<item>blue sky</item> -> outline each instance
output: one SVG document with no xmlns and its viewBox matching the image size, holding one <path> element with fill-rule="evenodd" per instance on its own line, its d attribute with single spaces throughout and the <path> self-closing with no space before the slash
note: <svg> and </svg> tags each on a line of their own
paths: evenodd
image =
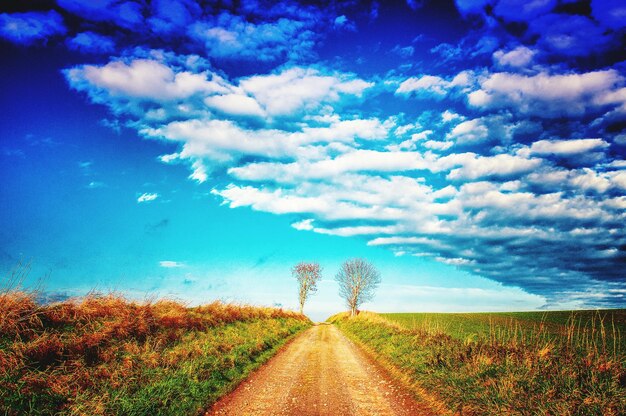
<svg viewBox="0 0 626 416">
<path fill-rule="evenodd" d="M 324 269 L 324 281 L 304 310 L 318 320 L 344 308 L 333 279 L 342 261 L 354 257 L 366 257 L 379 268 L 384 279 L 375 299 L 364 307 L 381 311 L 462 311 L 624 307 L 626 291 L 626 191 L 626 55 L 624 51 L 626 8 L 620 1 L 469 1 L 325 2 L 59 0 L 0 5 L 1 90 L 0 135 L 0 266 L 5 277 L 18 262 L 31 262 L 28 285 L 43 277 L 46 290 L 57 297 L 79 295 L 91 290 L 119 290 L 135 298 L 169 296 L 199 304 L 213 299 L 295 307 L 298 293 L 289 269 L 299 260 L 318 261 Z"/>
</svg>

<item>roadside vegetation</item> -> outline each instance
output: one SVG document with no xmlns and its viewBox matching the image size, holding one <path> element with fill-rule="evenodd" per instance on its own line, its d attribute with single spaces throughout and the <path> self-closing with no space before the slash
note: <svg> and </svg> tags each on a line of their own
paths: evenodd
<svg viewBox="0 0 626 416">
<path fill-rule="evenodd" d="M 626 332 L 626 310 L 554 312 L 498 314 L 397 314 L 381 315 L 364 312 L 351 319 L 347 312 L 328 318 L 347 335 L 371 353 L 397 377 L 405 382 L 423 400 L 428 402 L 442 414 L 471 415 L 593 415 L 615 416 L 626 414 L 626 350 L 622 338 Z"/>
<path fill-rule="evenodd" d="M 188 307 L 170 300 L 141 303 L 131 302 L 118 295 L 95 295 L 45 306 L 39 305 L 34 294 L 11 290 L 0 293 L 0 414 L 9 415 L 41 414 L 96 415 L 175 415 L 199 413 L 231 389 L 270 357 L 290 338 L 312 324 L 304 315 L 279 309 L 232 305 L 217 302 L 197 307 Z"/>
</svg>

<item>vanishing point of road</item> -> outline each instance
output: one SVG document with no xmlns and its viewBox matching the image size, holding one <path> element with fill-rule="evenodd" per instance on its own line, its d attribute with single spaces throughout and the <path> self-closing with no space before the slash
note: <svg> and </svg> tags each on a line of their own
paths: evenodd
<svg viewBox="0 0 626 416">
<path fill-rule="evenodd" d="M 418 402 L 403 387 L 392 381 L 384 371 L 349 340 L 333 325 L 319 324 L 301 334 L 230 394 L 221 399 L 205 415 L 260 416 L 270 415 L 327 416 L 387 415 L 392 416 L 431 416 L 436 414 L 425 405 Z"/>
</svg>

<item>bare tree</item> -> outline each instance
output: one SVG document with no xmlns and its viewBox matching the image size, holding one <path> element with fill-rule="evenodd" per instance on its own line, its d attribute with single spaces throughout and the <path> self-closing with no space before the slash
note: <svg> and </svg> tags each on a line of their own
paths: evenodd
<svg viewBox="0 0 626 416">
<path fill-rule="evenodd" d="M 358 258 L 344 262 L 341 267 L 335 278 L 339 285 L 339 295 L 344 298 L 351 312 L 351 316 L 354 316 L 359 306 L 364 303 L 373 299 L 377 287 L 381 281 L 380 273 L 372 264 L 363 259 Z"/>
<path fill-rule="evenodd" d="M 310 295 L 311 294 L 317 291 L 317 284 L 321 277 L 321 272 L 322 270 L 318 263 L 312 263 L 300 262 L 292 268 L 292 274 L 297 280 L 299 284 L 299 291 L 300 313 L 303 313 L 304 304 Z"/>
</svg>

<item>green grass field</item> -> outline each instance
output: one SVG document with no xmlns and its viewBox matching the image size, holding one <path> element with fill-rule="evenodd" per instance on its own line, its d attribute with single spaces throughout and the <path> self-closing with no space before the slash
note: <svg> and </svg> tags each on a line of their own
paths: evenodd
<svg viewBox="0 0 626 416">
<path fill-rule="evenodd" d="M 582 415 L 614 416 L 626 414 L 626 350 L 623 339 L 626 329 L 626 310 L 604 311 L 492 313 L 444 314 L 440 313 L 386 314 L 362 313 L 353 318 L 340 314 L 328 319 L 349 337 L 367 350 L 398 378 L 405 381 L 418 397 L 431 403 L 442 415 Z"/>
<path fill-rule="evenodd" d="M 409 329 L 417 329 L 429 331 L 439 331 L 461 340 L 476 338 L 495 337 L 501 340 L 513 337 L 524 338 L 539 338 L 552 339 L 558 342 L 560 338 L 571 336 L 580 342 L 595 343 L 599 346 L 603 346 L 609 351 L 615 349 L 626 353 L 626 309 L 609 310 L 553 311 L 537 312 L 464 313 L 393 313 L 380 315 Z"/>
</svg>

